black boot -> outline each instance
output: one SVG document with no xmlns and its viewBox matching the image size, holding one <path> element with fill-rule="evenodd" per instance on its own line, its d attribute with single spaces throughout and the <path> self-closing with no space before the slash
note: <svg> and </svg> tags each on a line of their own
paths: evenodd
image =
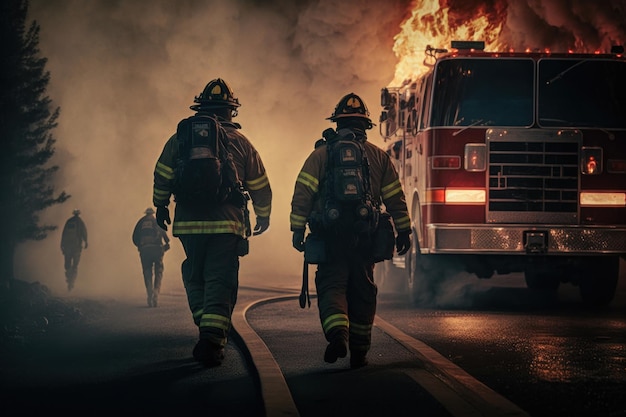
<svg viewBox="0 0 626 417">
<path fill-rule="evenodd" d="M 224 358 L 224 349 L 219 345 L 213 343 L 206 339 L 200 339 L 195 346 L 193 350 L 193 355 L 194 359 L 202 364 L 206 367 L 213 367 L 221 365 Z"/>
<path fill-rule="evenodd" d="M 328 363 L 335 363 L 338 358 L 343 358 L 347 356 L 348 344 L 348 340 L 347 331 L 337 331 L 330 339 L 330 342 L 327 347 L 325 351 L 324 357 L 324 361 Z"/>
<path fill-rule="evenodd" d="M 350 367 L 353 369 L 361 368 L 369 364 L 366 356 L 368 352 L 362 351 L 351 351 L 350 354 Z"/>
</svg>

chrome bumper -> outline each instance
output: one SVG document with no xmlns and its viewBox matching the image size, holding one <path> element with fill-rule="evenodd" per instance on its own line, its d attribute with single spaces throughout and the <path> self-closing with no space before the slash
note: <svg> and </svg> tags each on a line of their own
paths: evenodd
<svg viewBox="0 0 626 417">
<path fill-rule="evenodd" d="M 517 254 L 542 253 L 547 255 L 604 254 L 626 254 L 626 227 L 604 227 L 549 225 L 453 225 L 455 226 L 435 224 L 428 226 L 427 230 L 429 243 L 426 248 L 422 248 L 422 253 L 449 253 L 498 254 Z"/>
</svg>

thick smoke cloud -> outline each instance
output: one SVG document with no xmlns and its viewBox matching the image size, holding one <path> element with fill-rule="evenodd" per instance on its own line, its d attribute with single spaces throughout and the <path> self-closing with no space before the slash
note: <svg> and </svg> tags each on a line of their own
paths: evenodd
<svg viewBox="0 0 626 417">
<path fill-rule="evenodd" d="M 509 1 L 507 9 L 507 19 L 502 35 L 502 41 L 517 50 L 550 48 L 555 51 L 565 51 L 572 49 L 579 52 L 610 51 L 612 45 L 623 44 L 626 40 L 626 2 L 622 0 L 601 0 L 597 1 L 575 0 L 542 1 L 537 0 Z"/>
<path fill-rule="evenodd" d="M 288 220 L 294 181 L 304 160 L 325 128 L 332 126 L 326 119 L 339 99 L 350 91 L 362 95 L 376 121 L 378 117 L 379 90 L 392 78 L 396 60 L 392 52 L 393 37 L 407 10 L 407 1 L 268 1 L 185 1 L 30 0 L 29 18 L 41 25 L 40 51 L 48 60 L 51 81 L 48 92 L 55 105 L 61 106 L 61 120 L 55 132 L 57 139 L 56 163 L 62 167 L 56 186 L 73 195 L 67 203 L 43 212 L 43 222 L 60 226 L 47 240 L 25 244 L 19 250 L 16 268 L 20 279 L 38 280 L 60 294 L 66 294 L 59 232 L 74 208 L 80 208 L 89 232 L 89 248 L 83 252 L 74 295 L 144 295 L 138 254 L 130 239 L 134 224 L 152 202 L 152 170 L 164 144 L 180 119 L 192 113 L 189 107 L 208 81 L 220 76 L 230 84 L 242 104 L 237 120 L 263 157 L 274 192 L 273 212 L 270 231 L 251 240 L 251 254 L 241 259 L 243 275 L 269 280 L 283 279 L 286 285 L 297 286 L 303 257 L 292 248 Z M 181 288 L 180 265 L 184 256 L 176 238 L 165 258 L 164 290 Z M 372 131 L 372 141 L 380 141 L 377 132 Z"/>
</svg>

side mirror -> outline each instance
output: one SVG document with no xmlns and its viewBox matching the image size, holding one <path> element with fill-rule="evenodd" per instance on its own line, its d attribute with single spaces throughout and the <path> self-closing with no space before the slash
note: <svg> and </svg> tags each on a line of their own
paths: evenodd
<svg viewBox="0 0 626 417">
<path fill-rule="evenodd" d="M 388 116 L 388 112 L 386 111 L 382 111 L 380 117 L 379 122 L 379 131 L 381 136 L 386 140 L 388 139 L 390 135 L 389 129 Z"/>
<path fill-rule="evenodd" d="M 389 107 L 391 104 L 391 94 L 390 94 L 388 89 L 387 88 L 383 88 L 382 90 L 381 88 L 381 105 L 384 109 L 385 108 Z"/>
<path fill-rule="evenodd" d="M 418 113 L 417 111 L 414 107 L 411 111 L 411 115 L 412 125 L 410 128 L 411 132 L 415 135 L 417 133 L 418 129 L 418 119 L 417 121 Z"/>
</svg>

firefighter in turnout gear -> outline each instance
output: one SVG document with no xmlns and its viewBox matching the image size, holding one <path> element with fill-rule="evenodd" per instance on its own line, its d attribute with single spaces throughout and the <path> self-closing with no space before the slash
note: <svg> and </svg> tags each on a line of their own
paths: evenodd
<svg viewBox="0 0 626 417">
<path fill-rule="evenodd" d="M 83 248 L 87 250 L 88 244 L 87 231 L 85 223 L 80 217 L 80 210 L 76 208 L 73 212 L 73 216 L 66 221 L 62 234 L 61 243 L 61 249 L 64 256 L 64 261 L 65 273 L 68 291 L 71 291 L 74 287 L 77 276 L 77 270 Z"/>
<path fill-rule="evenodd" d="M 261 157 L 253 145 L 240 131 L 241 126 L 231 120 L 237 113 L 240 103 L 224 80 L 218 78 L 209 82 L 190 108 L 197 113 L 190 118 L 204 117 L 203 122 L 193 126 L 209 126 L 212 133 L 216 128 L 208 117 L 216 118 L 221 126 L 217 131 L 223 133 L 220 140 L 228 152 L 228 161 L 223 161 L 224 171 L 223 183 L 230 188 L 224 199 L 217 202 L 198 201 L 192 196 L 177 192 L 178 182 L 185 167 L 181 168 L 181 146 L 187 138 L 181 132 L 181 123 L 175 134 L 167 141 L 155 167 L 154 176 L 153 202 L 157 210 L 156 216 L 159 226 L 166 230 L 171 221 L 168 208 L 172 194 L 176 203 L 171 233 L 181 241 L 186 257 L 182 264 L 182 277 L 193 320 L 199 329 L 199 340 L 193 350 L 193 357 L 207 367 L 221 365 L 224 355 L 224 348 L 231 325 L 231 315 L 236 302 L 238 289 L 239 257 L 248 253 L 248 236 L 259 235 L 269 229 L 272 197 L 272 191 Z M 254 230 L 250 230 L 248 203 L 250 198 L 256 219 Z M 192 127 L 191 132 L 199 132 L 198 140 L 203 140 L 210 136 L 207 130 Z"/>
<path fill-rule="evenodd" d="M 149 307 L 157 307 L 164 267 L 163 260 L 164 254 L 170 247 L 169 242 L 170 240 L 165 231 L 157 225 L 154 208 L 150 207 L 146 209 L 145 214 L 135 225 L 132 236 L 132 241 L 139 251 L 144 281 L 147 293 L 147 303 Z"/>
<path fill-rule="evenodd" d="M 328 343 L 324 356 L 325 362 L 332 363 L 346 356 L 350 350 L 350 368 L 360 368 L 368 363 L 366 356 L 371 344 L 371 332 L 376 309 L 377 288 L 373 279 L 373 270 L 375 262 L 367 246 L 359 245 L 348 228 L 341 232 L 336 232 L 319 217 L 324 215 L 324 197 L 330 181 L 326 166 L 330 163 L 326 148 L 331 144 L 318 142 L 316 148 L 306 160 L 297 178 L 291 203 L 290 226 L 293 233 L 293 246 L 300 252 L 305 251 L 305 241 L 312 235 L 321 235 L 324 242 L 326 259 L 317 263 L 315 280 L 321 325 Z M 391 237 L 390 254 L 396 249 L 399 255 L 405 254 L 411 247 L 410 222 L 405 197 L 395 168 L 388 154 L 367 140 L 366 131 L 373 126 L 366 106 L 359 96 L 352 93 L 343 97 L 337 105 L 334 112 L 328 119 L 337 124 L 337 133 L 353 132 L 349 136 L 362 144 L 369 168 L 369 186 L 375 210 L 380 211 L 382 204 L 391 216 L 396 233 L 390 228 Z M 311 234 L 305 239 L 307 225 Z"/>
</svg>

